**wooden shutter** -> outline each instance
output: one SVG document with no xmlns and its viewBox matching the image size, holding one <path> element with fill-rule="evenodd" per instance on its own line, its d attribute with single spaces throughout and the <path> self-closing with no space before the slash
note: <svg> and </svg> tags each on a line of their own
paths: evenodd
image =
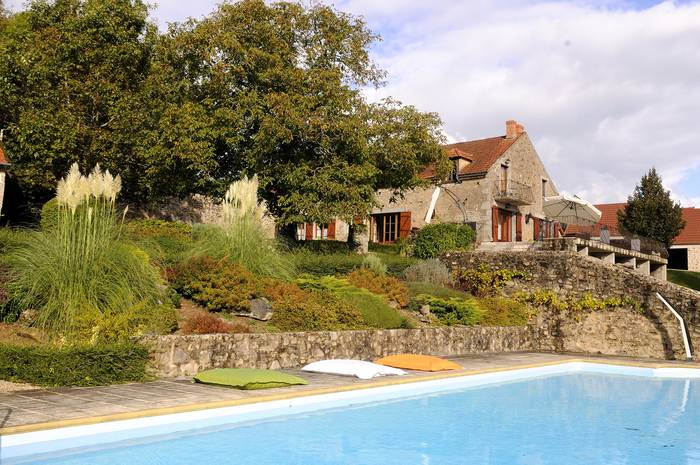
<svg viewBox="0 0 700 465">
<path fill-rule="evenodd" d="M 537 241 L 539 240 L 541 223 L 541 219 L 533 218 L 534 234 L 534 240 Z"/>
<path fill-rule="evenodd" d="M 498 241 L 498 227 L 499 215 L 499 211 L 498 207 L 492 207 L 492 241 L 494 242 Z"/>
<path fill-rule="evenodd" d="M 334 219 L 328 223 L 328 240 L 335 240 L 336 230 L 336 220 Z"/>
<path fill-rule="evenodd" d="M 400 215 L 399 232 L 399 236 L 402 240 L 409 236 L 411 229 L 411 212 L 409 211 L 407 212 L 401 212 Z"/>
<path fill-rule="evenodd" d="M 523 240 L 522 235 L 522 214 L 520 213 L 516 213 L 516 238 L 515 238 L 517 242 L 521 242 Z"/>
<path fill-rule="evenodd" d="M 305 240 L 312 240 L 313 238 L 314 229 L 313 227 L 313 223 L 308 223 L 308 221 L 305 225 Z"/>
</svg>

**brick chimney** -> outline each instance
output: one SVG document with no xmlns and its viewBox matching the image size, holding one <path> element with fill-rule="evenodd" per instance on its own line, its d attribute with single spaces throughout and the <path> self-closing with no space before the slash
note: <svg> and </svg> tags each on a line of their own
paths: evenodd
<svg viewBox="0 0 700 465">
<path fill-rule="evenodd" d="M 516 120 L 507 120 L 506 123 L 506 139 L 513 139 L 525 132 L 523 125 L 518 123 Z"/>
<path fill-rule="evenodd" d="M 514 120 L 509 120 L 507 121 L 506 122 L 506 139 L 512 139 L 518 136 L 517 129 L 518 123 Z"/>
</svg>

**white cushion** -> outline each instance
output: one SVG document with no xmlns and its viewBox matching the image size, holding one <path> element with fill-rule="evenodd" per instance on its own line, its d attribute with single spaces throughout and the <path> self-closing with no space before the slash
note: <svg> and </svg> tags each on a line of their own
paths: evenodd
<svg viewBox="0 0 700 465">
<path fill-rule="evenodd" d="M 391 375 L 404 375 L 407 373 L 400 369 L 390 367 L 370 362 L 355 360 L 340 359 L 338 360 L 325 360 L 311 363 L 302 368 L 303 371 L 351 376 L 354 376 L 361 379 L 369 379 L 380 376 Z"/>
</svg>

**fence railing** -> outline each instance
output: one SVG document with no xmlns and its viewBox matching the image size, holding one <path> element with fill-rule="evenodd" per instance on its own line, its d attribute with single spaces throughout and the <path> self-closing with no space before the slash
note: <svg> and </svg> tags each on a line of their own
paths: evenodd
<svg viewBox="0 0 700 465">
<path fill-rule="evenodd" d="M 528 185 L 515 181 L 509 180 L 507 183 L 501 180 L 494 182 L 493 194 L 496 201 L 518 205 L 527 205 L 533 203 L 533 196 L 532 187 Z"/>
</svg>

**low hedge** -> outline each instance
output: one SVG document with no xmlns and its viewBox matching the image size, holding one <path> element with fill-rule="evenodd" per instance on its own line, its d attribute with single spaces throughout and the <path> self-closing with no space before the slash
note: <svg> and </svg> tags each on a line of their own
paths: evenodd
<svg viewBox="0 0 700 465">
<path fill-rule="evenodd" d="M 40 386 L 85 386 L 106 385 L 118 383 L 144 381 L 148 379 L 147 370 L 149 359 L 148 348 L 133 344 L 127 344 L 96 346 L 81 346 L 59 347 L 49 345 L 39 346 L 26 346 L 3 344 L 0 348 L 0 379 L 15 382 L 25 382 Z"/>
</svg>

